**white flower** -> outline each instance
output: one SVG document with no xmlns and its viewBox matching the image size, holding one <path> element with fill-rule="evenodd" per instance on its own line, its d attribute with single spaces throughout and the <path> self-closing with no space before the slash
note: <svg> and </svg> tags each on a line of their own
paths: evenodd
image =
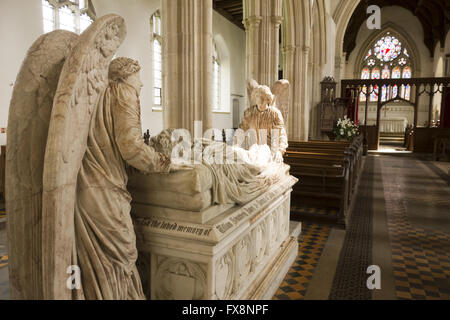
<svg viewBox="0 0 450 320">
<path fill-rule="evenodd" d="M 344 130 L 342 129 L 341 128 L 340 133 L 343 137 L 344 133 Z"/>
</svg>

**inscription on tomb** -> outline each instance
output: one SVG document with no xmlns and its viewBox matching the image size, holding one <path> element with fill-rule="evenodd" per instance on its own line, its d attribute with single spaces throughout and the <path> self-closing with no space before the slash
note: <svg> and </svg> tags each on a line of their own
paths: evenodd
<svg viewBox="0 0 450 320">
<path fill-rule="evenodd" d="M 207 237 L 211 234 L 212 228 L 202 228 L 190 226 L 182 225 L 175 222 L 170 222 L 160 221 L 156 219 L 152 218 L 139 218 L 135 220 L 135 224 L 139 226 L 148 227 L 161 230 L 169 231 L 173 231 Z"/>
</svg>

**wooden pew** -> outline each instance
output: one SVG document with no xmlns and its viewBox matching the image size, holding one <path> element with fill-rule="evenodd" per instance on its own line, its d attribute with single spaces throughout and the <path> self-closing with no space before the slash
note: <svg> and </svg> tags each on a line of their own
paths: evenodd
<svg viewBox="0 0 450 320">
<path fill-rule="evenodd" d="M 293 204 L 333 208 L 338 209 L 338 214 L 336 218 L 337 223 L 345 225 L 345 217 L 350 206 L 352 197 L 362 164 L 363 144 L 363 136 L 358 136 L 351 142 L 337 142 L 319 141 L 297 142 L 293 141 L 289 142 L 289 147 L 285 156 L 285 162 L 291 166 L 291 174 L 299 178 L 299 183 L 294 187 L 293 198 Z"/>
</svg>

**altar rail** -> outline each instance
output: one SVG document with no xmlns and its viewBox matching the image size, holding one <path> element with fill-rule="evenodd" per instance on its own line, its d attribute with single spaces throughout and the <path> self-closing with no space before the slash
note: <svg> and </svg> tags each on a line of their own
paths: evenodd
<svg viewBox="0 0 450 320">
<path fill-rule="evenodd" d="M 418 120 L 419 98 L 423 95 L 427 95 L 429 99 L 428 118 L 428 127 L 432 127 L 433 101 L 435 94 L 442 93 L 440 124 L 444 128 L 450 128 L 450 77 L 442 77 L 440 78 L 421 78 L 399 79 L 370 79 L 364 80 L 360 79 L 342 80 L 341 85 L 341 97 L 346 99 L 348 117 L 354 120 L 358 120 L 358 113 L 360 96 L 364 88 L 366 96 L 365 107 L 365 118 L 362 125 L 368 125 L 368 107 L 371 95 L 378 87 L 377 114 L 376 126 L 379 133 L 380 125 L 380 117 L 381 109 L 387 104 L 394 101 L 403 101 L 411 104 L 414 108 L 414 128 L 418 127 Z M 405 99 L 398 94 L 395 98 L 382 101 L 381 89 L 386 85 L 388 93 L 396 85 L 399 93 L 402 86 L 410 86 L 410 99 Z M 379 138 L 377 144 L 379 146 Z"/>
</svg>

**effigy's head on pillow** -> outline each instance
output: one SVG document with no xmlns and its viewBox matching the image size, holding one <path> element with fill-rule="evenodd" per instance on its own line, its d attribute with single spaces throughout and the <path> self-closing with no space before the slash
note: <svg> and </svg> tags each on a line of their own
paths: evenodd
<svg viewBox="0 0 450 320">
<path fill-rule="evenodd" d="M 140 76 L 140 72 L 141 68 L 138 62 L 130 58 L 120 57 L 113 60 L 110 65 L 108 75 L 110 82 L 115 83 L 125 83 L 133 87 L 139 95 L 141 89 L 143 85 Z"/>
<path fill-rule="evenodd" d="M 270 88 L 264 85 L 259 85 L 259 86 L 255 88 L 252 92 L 252 101 L 256 104 L 257 104 L 259 110 L 264 112 L 267 108 L 267 107 L 272 105 L 274 101 L 274 96 L 271 91 Z"/>
</svg>

